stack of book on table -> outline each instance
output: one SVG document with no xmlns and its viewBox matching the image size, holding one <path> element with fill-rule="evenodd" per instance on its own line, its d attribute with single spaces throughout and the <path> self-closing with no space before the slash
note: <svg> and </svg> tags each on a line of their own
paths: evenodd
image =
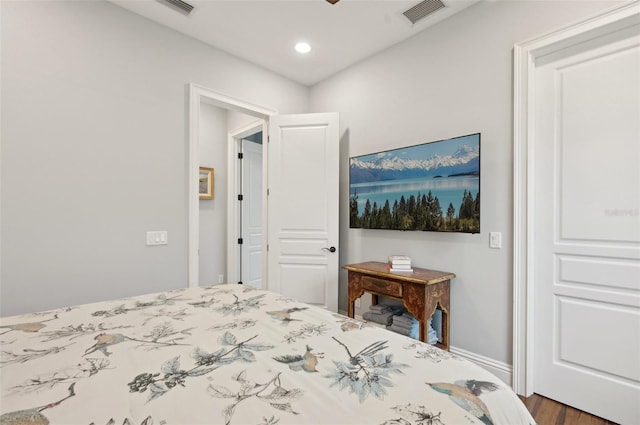
<svg viewBox="0 0 640 425">
<path fill-rule="evenodd" d="M 388 260 L 389 272 L 413 272 L 411 264 L 411 258 L 405 255 L 391 255 Z"/>
</svg>

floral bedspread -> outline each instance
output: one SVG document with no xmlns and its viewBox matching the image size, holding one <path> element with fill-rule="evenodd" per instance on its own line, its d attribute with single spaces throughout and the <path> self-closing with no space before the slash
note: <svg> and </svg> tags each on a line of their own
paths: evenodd
<svg viewBox="0 0 640 425">
<path fill-rule="evenodd" d="M 495 376 L 471 363 L 442 350 L 356 320 L 286 298 L 278 294 L 238 285 L 221 285 L 202 288 L 193 288 L 0 319 L 0 424 L 129 425 L 146 424 L 265 424 L 414 424 L 433 425 L 492 424 L 527 425 L 535 423 L 516 395 Z"/>
</svg>

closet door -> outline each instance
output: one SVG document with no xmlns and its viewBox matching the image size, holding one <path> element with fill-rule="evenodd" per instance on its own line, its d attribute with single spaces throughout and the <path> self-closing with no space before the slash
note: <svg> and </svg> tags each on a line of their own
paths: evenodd
<svg viewBox="0 0 640 425">
<path fill-rule="evenodd" d="M 640 36 L 625 38 L 628 30 L 624 29 L 616 42 L 616 32 L 554 52 L 554 57 L 546 63 L 540 61 L 536 70 L 536 112 L 534 157 L 535 189 L 534 195 L 535 227 L 534 268 L 534 392 L 618 423 L 640 424 L 640 219 L 638 212 L 640 195 Z"/>
</svg>

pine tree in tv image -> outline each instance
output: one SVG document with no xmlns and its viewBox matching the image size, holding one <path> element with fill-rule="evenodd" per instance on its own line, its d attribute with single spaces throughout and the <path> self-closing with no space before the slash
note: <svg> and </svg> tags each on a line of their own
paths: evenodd
<svg viewBox="0 0 640 425">
<path fill-rule="evenodd" d="M 480 133 L 469 135 L 350 158 L 350 228 L 405 230 L 473 233 L 480 233 Z"/>
</svg>

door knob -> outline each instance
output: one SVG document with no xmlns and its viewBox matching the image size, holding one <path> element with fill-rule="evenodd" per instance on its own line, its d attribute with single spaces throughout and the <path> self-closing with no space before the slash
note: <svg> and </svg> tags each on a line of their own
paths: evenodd
<svg viewBox="0 0 640 425">
<path fill-rule="evenodd" d="M 325 247 L 321 249 L 326 250 L 332 253 L 336 251 L 336 248 L 334 246 L 330 246 L 332 247 L 327 248 Z"/>
</svg>

